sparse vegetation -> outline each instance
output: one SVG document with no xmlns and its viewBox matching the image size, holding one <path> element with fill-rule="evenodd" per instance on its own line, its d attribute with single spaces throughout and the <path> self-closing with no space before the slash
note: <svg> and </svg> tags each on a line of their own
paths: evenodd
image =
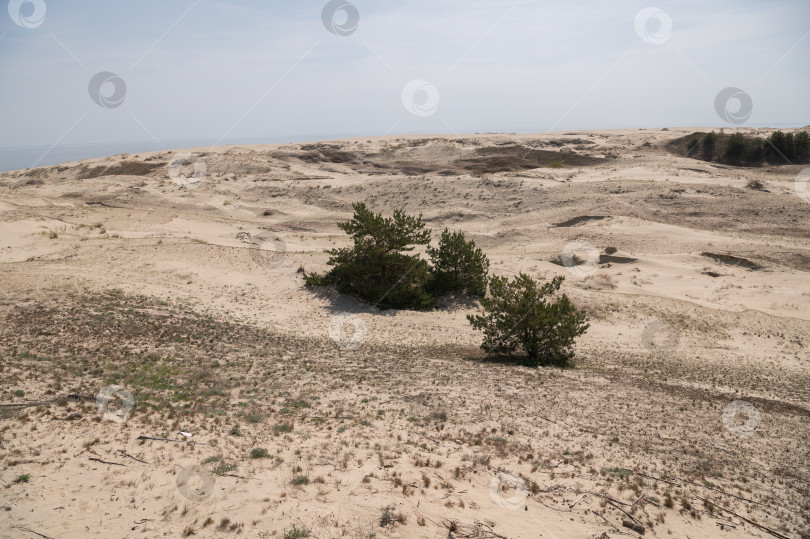
<svg viewBox="0 0 810 539">
<path fill-rule="evenodd" d="M 740 166 L 758 166 L 768 163 L 778 165 L 810 162 L 810 135 L 805 131 L 790 133 L 776 131 L 765 138 L 736 133 L 728 134 L 711 132 L 707 133 L 698 133 L 672 141 L 669 147 L 674 151 L 682 151 L 689 157 L 698 158 L 709 161 L 718 161 Z"/>
</svg>

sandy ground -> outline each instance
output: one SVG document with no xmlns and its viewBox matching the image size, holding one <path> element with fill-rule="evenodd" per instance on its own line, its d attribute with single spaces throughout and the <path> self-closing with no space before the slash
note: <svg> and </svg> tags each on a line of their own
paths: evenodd
<svg viewBox="0 0 810 539">
<path fill-rule="evenodd" d="M 123 156 L 0 174 L 0 494 L 0 536 L 7 537 L 424 537 L 511 537 L 580 538 L 640 536 L 622 521 L 645 528 L 644 537 L 810 537 L 810 346 L 810 203 L 795 193 L 801 165 L 744 169 L 669 154 L 665 143 L 701 128 L 518 135 L 406 136 L 281 146 L 220 147 Z M 565 275 L 564 291 L 591 315 L 591 329 L 578 342 L 574 369 L 538 369 L 486 361 L 465 315 L 481 310 L 476 302 L 447 298 L 432 312 L 382 311 L 327 291 L 305 289 L 300 271 L 326 270 L 326 250 L 349 244 L 336 222 L 349 218 L 355 201 L 365 201 L 374 211 L 422 213 L 436 236 L 445 227 L 461 230 L 488 253 L 494 274 Z M 745 187 L 751 178 L 765 181 L 763 191 Z M 107 408 L 103 387 L 116 394 Z"/>
</svg>

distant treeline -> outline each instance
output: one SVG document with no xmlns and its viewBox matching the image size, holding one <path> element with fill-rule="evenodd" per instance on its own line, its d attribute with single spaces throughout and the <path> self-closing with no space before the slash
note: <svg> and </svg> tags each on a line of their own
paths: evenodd
<svg viewBox="0 0 810 539">
<path fill-rule="evenodd" d="M 740 133 L 726 134 L 713 132 L 707 133 L 699 132 L 673 141 L 669 148 L 677 153 L 685 152 L 688 157 L 710 161 L 716 161 L 730 164 L 748 166 L 759 166 L 765 164 L 793 164 L 810 162 L 810 136 L 807 132 L 787 133 L 776 131 L 766 138 L 747 136 Z"/>
</svg>

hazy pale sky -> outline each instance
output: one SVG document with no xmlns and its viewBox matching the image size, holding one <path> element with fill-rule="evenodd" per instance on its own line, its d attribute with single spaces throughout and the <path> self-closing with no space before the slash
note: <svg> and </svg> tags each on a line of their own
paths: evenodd
<svg viewBox="0 0 810 539">
<path fill-rule="evenodd" d="M 796 126 L 810 124 L 810 1 L 686 0 L 649 3 L 632 1 L 420 0 L 397 2 L 354 0 L 229 1 L 225 0 L 139 0 L 135 2 L 100 0 L 4 0 L 10 9 L 0 11 L 0 147 L 155 140 L 206 139 L 213 143 L 237 138 L 324 137 L 401 133 L 538 132 L 550 130 L 697 125 Z M 753 106 L 731 123 L 717 114 L 716 95 L 729 86 L 745 93 Z M 743 98 L 728 103 L 730 114 L 746 106 Z"/>
</svg>

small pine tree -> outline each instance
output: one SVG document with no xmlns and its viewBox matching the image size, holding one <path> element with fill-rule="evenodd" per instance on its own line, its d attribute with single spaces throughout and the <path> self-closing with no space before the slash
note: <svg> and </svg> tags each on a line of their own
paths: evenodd
<svg viewBox="0 0 810 539">
<path fill-rule="evenodd" d="M 703 140 L 703 150 L 702 155 L 704 159 L 709 160 L 713 160 L 717 135 L 712 131 L 705 136 Z"/>
<path fill-rule="evenodd" d="M 438 249 L 431 248 L 427 250 L 433 265 L 430 286 L 431 291 L 438 295 L 452 292 L 456 292 L 479 297 L 484 296 L 486 292 L 489 261 L 480 248 L 476 248 L 474 241 L 466 241 L 463 232 L 451 232 L 447 228 L 442 232 Z"/>
<path fill-rule="evenodd" d="M 733 133 L 728 139 L 724 155 L 725 158 L 735 162 L 742 160 L 745 155 L 747 145 L 745 137 L 740 133 Z"/>
<path fill-rule="evenodd" d="M 796 157 L 799 160 L 806 163 L 810 157 L 810 135 L 805 130 L 796 134 L 794 142 Z"/>
<path fill-rule="evenodd" d="M 427 262 L 414 255 L 406 254 L 419 245 L 427 245 L 430 241 L 430 231 L 425 229 L 421 216 L 412 217 L 399 210 L 395 211 L 393 217 L 385 218 L 370 211 L 363 202 L 353 204 L 354 216 L 350 221 L 339 223 L 339 227 L 353 238 L 353 247 L 327 251 L 331 256 L 327 264 L 334 267 L 324 276 L 313 273 L 305 274 L 304 278 L 308 286 L 334 285 L 338 292 L 355 296 L 364 301 L 378 306 L 383 309 L 392 308 L 426 309 L 432 306 L 435 300 L 425 289 L 430 275 Z"/>
<path fill-rule="evenodd" d="M 521 273 L 510 281 L 505 277 L 491 277 L 490 282 L 490 296 L 480 299 L 486 314 L 467 317 L 473 328 L 483 330 L 484 340 L 480 347 L 489 354 L 502 354 L 511 355 L 522 348 L 527 356 L 527 364 L 534 366 L 541 365 L 567 366 L 574 355 L 573 348 L 574 339 L 584 333 L 589 327 L 584 313 L 576 308 L 564 293 L 552 301 L 547 298 L 558 292 L 564 277 L 558 276 L 541 286 L 529 276 Z"/>
</svg>

